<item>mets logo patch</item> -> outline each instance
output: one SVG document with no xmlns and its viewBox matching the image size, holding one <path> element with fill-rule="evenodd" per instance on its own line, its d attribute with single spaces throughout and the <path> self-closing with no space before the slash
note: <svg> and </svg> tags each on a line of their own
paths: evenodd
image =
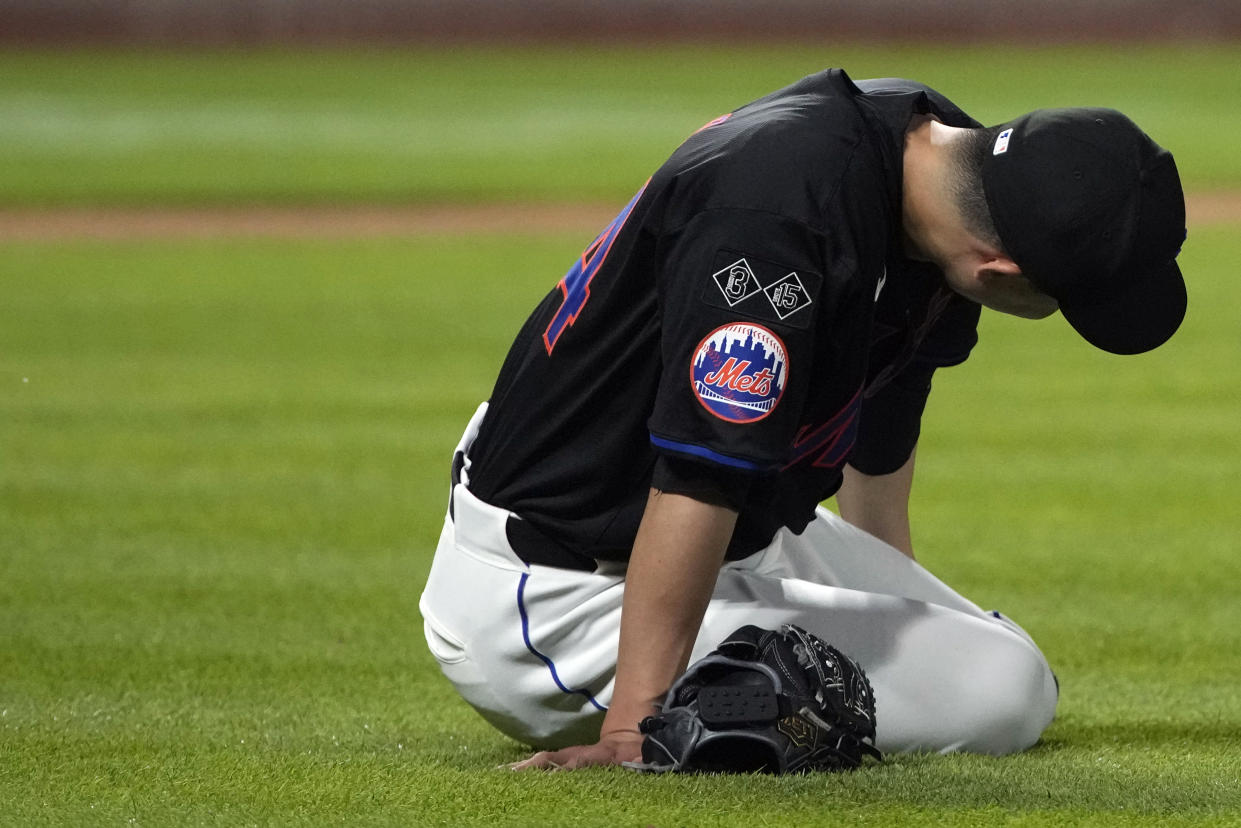
<svg viewBox="0 0 1241 828">
<path fill-rule="evenodd" d="M 690 369 L 691 384 L 698 401 L 713 415 L 729 422 L 748 423 L 763 419 L 778 405 L 787 383 L 788 368 L 786 347 L 777 335 L 761 325 L 738 322 L 719 327 L 701 341 L 693 357 Z"/>
</svg>

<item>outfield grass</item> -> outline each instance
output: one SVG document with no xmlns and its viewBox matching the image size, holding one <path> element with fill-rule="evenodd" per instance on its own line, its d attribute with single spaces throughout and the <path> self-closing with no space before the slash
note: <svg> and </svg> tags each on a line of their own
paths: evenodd
<svg viewBox="0 0 1241 828">
<path fill-rule="evenodd" d="M 1241 611 L 1235 487 L 1239 460 L 1235 265 L 1241 250 L 1235 229 L 1196 232 L 1183 257 L 1194 299 L 1186 329 L 1166 349 L 1128 360 L 1093 352 L 1056 320 L 1034 323 L 987 316 L 976 358 L 940 377 L 928 416 L 913 506 L 922 560 L 970 596 L 1019 618 L 1041 642 L 1064 684 L 1059 717 L 1038 747 L 1016 758 L 902 757 L 845 777 L 652 779 L 620 771 L 517 775 L 493 769 L 524 750 L 491 730 L 455 697 L 423 647 L 416 605 L 444 508 L 446 454 L 476 401 L 486 394 L 513 330 L 584 240 L 565 236 L 308 242 L 2 243 L 0 254 L 0 824 L 302 824 L 717 825 L 892 824 L 1029 825 L 1236 824 L 1241 821 Z"/>
<path fill-rule="evenodd" d="M 45 52 L 10 50 L 0 53 L 0 206 L 44 205 L 362 202 L 564 199 L 625 200 L 684 136 L 710 118 L 825 66 L 845 66 L 855 77 L 908 76 L 940 88 L 976 117 L 993 124 L 1041 106 L 1106 105 L 1123 109 L 1174 151 L 1190 187 L 1230 188 L 1241 185 L 1241 157 L 1235 150 L 1241 112 L 1235 105 L 1241 56 L 1239 45 L 1090 45 L 1056 48 L 798 45 L 776 47 L 736 44 L 698 47 L 497 49 L 489 48 L 219 52 Z"/>
</svg>

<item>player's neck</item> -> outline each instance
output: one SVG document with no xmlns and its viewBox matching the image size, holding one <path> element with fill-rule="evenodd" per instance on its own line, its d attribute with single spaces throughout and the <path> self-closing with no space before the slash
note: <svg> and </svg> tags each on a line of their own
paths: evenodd
<svg viewBox="0 0 1241 828">
<path fill-rule="evenodd" d="M 948 126 L 928 116 L 917 116 L 907 131 L 903 160 L 902 203 L 902 221 L 906 254 L 912 259 L 932 262 L 945 270 L 967 238 L 954 202 L 950 167 L 952 142 L 962 130 Z"/>
</svg>

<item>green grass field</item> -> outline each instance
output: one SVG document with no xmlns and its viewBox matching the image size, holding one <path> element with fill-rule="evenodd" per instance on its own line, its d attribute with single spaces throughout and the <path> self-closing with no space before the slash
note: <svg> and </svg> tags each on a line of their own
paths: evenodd
<svg viewBox="0 0 1241 828">
<path fill-rule="evenodd" d="M 1033 323 L 987 315 L 974 359 L 939 376 L 925 423 L 913 509 L 921 560 L 971 598 L 1017 617 L 1041 643 L 1063 684 L 1059 717 L 1036 748 L 1013 758 L 910 756 L 845 776 L 794 778 L 649 778 L 621 771 L 518 775 L 494 769 L 525 754 L 458 701 L 424 648 L 416 605 L 445 506 L 447 455 L 525 314 L 588 240 L 573 234 L 310 240 L 0 241 L 0 824 L 943 825 L 1241 825 L 1241 519 L 1234 501 L 1241 455 L 1238 382 L 1241 227 L 1194 229 L 1181 261 L 1191 280 L 1191 315 L 1175 341 L 1149 356 L 1121 359 L 1092 351 L 1056 319 Z M 1194 186 L 1239 186 L 1241 166 L 1221 135 L 1241 50 L 1148 48 L 1119 58 L 1093 50 L 1017 50 L 1011 82 L 990 70 L 1012 54 L 969 50 L 958 64 L 943 50 L 800 49 L 491 53 L 23 54 L 0 55 L 0 205 L 300 203 L 624 197 L 680 136 L 715 113 L 847 53 L 860 74 L 910 74 L 939 84 L 985 119 L 1048 103 L 1116 102 L 1172 147 Z"/>
<path fill-rule="evenodd" d="M 1057 49 L 803 46 L 748 48 L 733 46 L 620 49 L 589 47 L 531 50 L 474 49 L 226 53 L 0 52 L 0 205 L 75 204 L 376 202 L 620 198 L 622 203 L 684 136 L 717 115 L 824 66 L 844 66 L 855 77 L 914 77 L 943 90 L 978 119 L 994 124 L 1042 106 L 1109 105 L 1126 111 L 1177 154 L 1184 177 L 1192 187 L 1241 186 L 1241 160 L 1235 150 L 1241 115 L 1233 104 L 1241 85 L 1241 45 L 1181 46 L 1082 47 Z"/>
</svg>

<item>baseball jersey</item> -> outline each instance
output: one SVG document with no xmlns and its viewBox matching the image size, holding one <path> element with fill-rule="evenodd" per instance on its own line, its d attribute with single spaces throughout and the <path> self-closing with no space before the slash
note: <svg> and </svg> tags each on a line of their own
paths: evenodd
<svg viewBox="0 0 1241 828">
<path fill-rule="evenodd" d="M 740 513 L 726 557 L 741 558 L 765 546 L 781 525 L 798 532 L 813 518 L 815 506 L 840 488 L 845 461 L 872 475 L 895 471 L 915 447 L 933 369 L 964 361 L 975 342 L 979 307 L 950 291 L 937 269 L 905 258 L 902 248 L 900 192 L 905 129 L 915 114 L 930 113 L 952 126 L 979 126 L 938 93 L 912 81 L 893 79 L 855 83 L 840 69 L 817 73 L 708 123 L 685 141 L 586 249 L 526 321 L 502 366 L 479 434 L 470 451 L 470 490 L 485 501 L 515 513 L 508 530 L 515 549 L 531 562 L 590 567 L 596 559 L 627 559 L 651 486 L 729 505 Z"/>
</svg>

